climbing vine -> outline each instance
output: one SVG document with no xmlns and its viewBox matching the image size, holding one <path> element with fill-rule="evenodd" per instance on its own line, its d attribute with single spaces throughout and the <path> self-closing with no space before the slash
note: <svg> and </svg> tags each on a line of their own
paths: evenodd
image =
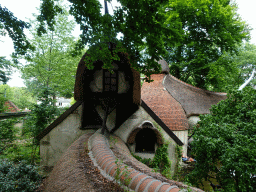
<svg viewBox="0 0 256 192">
<path fill-rule="evenodd" d="M 171 168 L 171 162 L 168 156 L 168 144 L 163 144 L 163 145 L 157 148 L 155 155 L 152 162 L 151 161 L 150 167 L 159 169 L 162 174 L 166 176 L 168 176 L 170 174 Z"/>
<path fill-rule="evenodd" d="M 180 160 L 182 157 L 182 146 L 176 145 L 175 148 L 175 153 L 176 161 L 177 161 L 175 166 L 174 173 L 175 173 L 173 177 L 173 179 L 177 180 L 179 176 L 181 171 L 181 167 Z"/>
<path fill-rule="evenodd" d="M 156 122 L 152 121 L 154 126 L 154 128 L 155 126 L 161 135 L 164 144 L 158 147 L 156 151 L 155 155 L 153 159 L 142 158 L 132 153 L 133 156 L 138 160 L 144 164 L 157 171 L 160 171 L 165 177 L 169 178 L 173 177 L 171 175 L 171 167 L 172 163 L 170 159 L 169 160 L 168 147 L 171 142 L 172 141 L 168 141 L 164 138 L 164 134 L 162 130 Z M 176 162 L 177 162 L 174 169 L 174 173 L 175 173 L 174 177 L 178 174 L 179 174 L 181 168 L 180 167 L 180 160 L 182 156 L 182 146 L 176 145 L 175 146 L 175 154 Z"/>
</svg>

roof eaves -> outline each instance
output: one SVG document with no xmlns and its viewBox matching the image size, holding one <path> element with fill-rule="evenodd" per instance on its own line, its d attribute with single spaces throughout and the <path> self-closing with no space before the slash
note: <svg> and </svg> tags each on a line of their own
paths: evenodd
<svg viewBox="0 0 256 192">
<path fill-rule="evenodd" d="M 165 131 L 177 144 L 181 146 L 184 145 L 182 141 L 168 128 L 165 124 L 151 109 L 146 103 L 142 100 L 141 106 L 145 109 L 148 114 L 161 126 Z"/>
<path fill-rule="evenodd" d="M 36 137 L 37 140 L 39 141 L 45 136 L 52 130 L 57 126 L 65 119 L 74 111 L 82 104 L 82 101 L 78 101 L 74 104 L 60 116 L 52 123 L 39 134 Z"/>
</svg>

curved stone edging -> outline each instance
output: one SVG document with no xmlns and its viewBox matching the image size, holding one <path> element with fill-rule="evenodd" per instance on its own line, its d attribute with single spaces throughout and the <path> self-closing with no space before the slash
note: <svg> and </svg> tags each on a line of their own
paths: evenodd
<svg viewBox="0 0 256 192">
<path fill-rule="evenodd" d="M 116 163 L 117 158 L 116 157 L 110 148 L 107 140 L 104 135 L 100 134 L 101 133 L 96 132 L 89 138 L 88 145 L 90 153 L 89 154 L 95 164 L 101 171 L 102 175 L 111 180 L 115 180 L 118 171 L 120 173 L 118 177 L 119 178 L 119 182 L 130 190 L 137 192 L 177 192 L 180 190 L 177 186 L 166 183 L 156 179 L 132 168 L 123 163 Z"/>
</svg>

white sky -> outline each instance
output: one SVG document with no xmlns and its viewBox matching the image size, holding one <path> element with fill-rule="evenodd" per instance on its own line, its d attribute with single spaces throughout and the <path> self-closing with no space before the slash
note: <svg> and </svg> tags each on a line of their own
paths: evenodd
<svg viewBox="0 0 256 192">
<path fill-rule="evenodd" d="M 32 18 L 32 13 L 38 13 L 36 7 L 39 7 L 40 3 L 40 0 L 0 0 L 0 3 L 2 7 L 6 7 L 7 8 L 12 12 L 13 12 L 14 16 L 24 21 L 28 21 L 28 18 Z M 256 44 L 256 13 L 255 9 L 256 5 L 256 0 L 234 0 L 237 2 L 238 6 L 238 12 L 241 16 L 243 20 L 247 22 L 253 29 L 251 32 L 251 43 Z M 9 59 L 12 52 L 14 51 L 12 42 L 10 38 L 8 37 L 1 37 L 0 35 L 0 56 L 6 56 L 8 60 Z M 25 86 L 22 79 L 20 77 L 20 72 L 16 72 L 12 74 L 12 79 L 8 81 L 8 85 L 12 87 L 20 87 Z M 112 7 L 108 6 L 110 12 L 112 12 Z M 115 4 L 116 5 L 114 1 L 112 4 L 114 8 Z M 102 5 L 104 0 L 99 0 L 101 1 Z M 79 30 L 77 27 L 76 31 L 78 32 Z"/>
</svg>

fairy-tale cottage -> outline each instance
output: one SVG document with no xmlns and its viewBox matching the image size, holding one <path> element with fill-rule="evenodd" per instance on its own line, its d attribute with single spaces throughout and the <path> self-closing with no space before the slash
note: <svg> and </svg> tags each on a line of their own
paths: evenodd
<svg viewBox="0 0 256 192">
<path fill-rule="evenodd" d="M 165 60 L 160 60 L 158 64 L 161 64 L 162 70 L 160 74 L 152 74 L 151 79 L 155 81 L 149 83 L 145 82 L 142 87 L 141 96 L 142 94 L 142 99 L 152 110 L 179 139 L 184 143 L 183 148 L 183 156 L 187 155 L 188 134 L 188 130 L 193 128 L 193 127 L 199 120 L 199 115 L 204 114 L 209 114 L 210 112 L 211 105 L 216 104 L 220 101 L 226 99 L 226 93 L 221 93 L 204 90 L 193 86 L 186 83 L 180 80 L 169 74 L 169 67 Z"/>
<path fill-rule="evenodd" d="M 103 133 L 113 134 L 119 137 L 133 153 L 145 158 L 153 158 L 157 148 L 167 141 L 169 145 L 168 151 L 170 159 L 172 160 L 172 168 L 176 164 L 175 149 L 176 145 L 182 146 L 183 142 L 179 139 L 162 119 L 141 99 L 141 90 L 140 73 L 131 68 L 129 60 L 126 54 L 119 52 L 118 54 L 120 61 L 113 62 L 113 71 L 112 73 L 107 70 L 102 68 L 103 64 L 101 60 L 93 61 L 94 69 L 90 70 L 86 67 L 85 58 L 91 56 L 86 52 L 78 64 L 74 93 L 76 103 L 72 106 L 44 130 L 36 137 L 40 142 L 40 147 L 41 165 L 46 174 L 50 172 L 55 164 L 66 151 L 71 144 L 82 135 L 86 133 L 93 133 L 99 130 Z M 111 49 L 115 48 L 112 43 L 110 46 Z"/>
</svg>

